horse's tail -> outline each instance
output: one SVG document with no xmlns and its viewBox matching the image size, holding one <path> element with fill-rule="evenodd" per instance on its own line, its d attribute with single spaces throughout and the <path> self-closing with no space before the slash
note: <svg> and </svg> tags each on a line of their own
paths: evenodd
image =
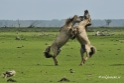
<svg viewBox="0 0 124 83">
<path fill-rule="evenodd" d="M 53 57 L 52 54 L 49 53 L 50 51 L 51 46 L 48 46 L 45 51 L 44 54 L 44 55 L 46 58 L 50 58 Z"/>
<path fill-rule="evenodd" d="M 96 48 L 93 46 L 91 46 L 90 50 L 91 48 L 91 52 L 89 53 L 90 57 L 94 54 L 96 53 Z"/>
</svg>

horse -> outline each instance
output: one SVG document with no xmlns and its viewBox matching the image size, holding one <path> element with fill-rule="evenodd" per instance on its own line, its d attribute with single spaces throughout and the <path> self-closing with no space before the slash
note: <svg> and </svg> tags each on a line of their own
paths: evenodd
<svg viewBox="0 0 124 83">
<path fill-rule="evenodd" d="M 87 35 L 87 26 L 90 26 L 91 24 L 91 20 L 88 10 L 85 10 L 84 12 L 84 16 L 82 17 L 83 19 L 83 21 L 82 21 L 75 27 L 74 28 L 71 33 L 71 34 L 75 34 L 75 36 L 71 39 L 74 39 L 76 37 L 81 46 L 80 51 L 80 52 L 82 59 L 81 57 L 81 61 L 79 65 L 83 65 L 87 59 L 91 57 L 96 51 L 95 47 L 92 45 L 91 44 L 89 39 Z M 86 57 L 85 59 L 84 54 L 86 51 Z"/>
<path fill-rule="evenodd" d="M 72 35 L 70 33 L 72 29 L 71 29 L 75 23 L 82 21 L 82 18 L 76 15 L 75 15 L 71 18 L 66 19 L 66 21 L 64 25 L 60 28 L 60 32 L 56 39 L 53 41 L 52 45 L 47 47 L 44 53 L 45 57 L 48 58 L 53 58 L 55 65 L 58 65 L 58 62 L 56 58 L 59 53 L 60 53 L 61 49 L 62 46 L 66 44 L 65 43 L 69 40 Z"/>
</svg>

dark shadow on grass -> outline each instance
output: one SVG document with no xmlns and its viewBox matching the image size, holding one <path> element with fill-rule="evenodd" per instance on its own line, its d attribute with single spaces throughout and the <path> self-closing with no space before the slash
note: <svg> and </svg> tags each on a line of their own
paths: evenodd
<svg viewBox="0 0 124 83">
<path fill-rule="evenodd" d="M 108 65 L 111 66 L 124 66 L 124 64 L 110 64 L 112 65 Z"/>
<path fill-rule="evenodd" d="M 57 65 L 41 65 L 44 66 L 59 66 Z"/>
</svg>

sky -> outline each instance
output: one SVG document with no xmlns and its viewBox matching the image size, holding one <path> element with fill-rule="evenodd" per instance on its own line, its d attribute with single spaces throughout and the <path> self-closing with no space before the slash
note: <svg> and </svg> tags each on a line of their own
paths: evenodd
<svg viewBox="0 0 124 83">
<path fill-rule="evenodd" d="M 124 19 L 124 0 L 0 0 L 0 20 L 15 20 L 19 19 L 20 20 L 46 20 L 59 19 L 57 20 L 65 19 L 72 16 L 77 15 L 82 16 L 84 12 L 85 9 L 89 10 L 90 14 L 92 19 Z"/>
</svg>

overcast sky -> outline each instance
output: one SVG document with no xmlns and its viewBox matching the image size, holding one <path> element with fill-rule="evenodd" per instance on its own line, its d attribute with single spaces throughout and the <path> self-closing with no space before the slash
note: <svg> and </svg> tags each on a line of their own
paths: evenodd
<svg viewBox="0 0 124 83">
<path fill-rule="evenodd" d="M 69 18 L 67 17 L 71 17 L 76 14 L 79 15 L 83 15 L 83 13 L 85 9 L 89 10 L 90 14 L 92 19 L 124 19 L 124 0 L 0 0 L 0 20 L 18 20 L 16 19 L 24 20 L 43 20 L 60 19 L 58 20 Z"/>
</svg>

